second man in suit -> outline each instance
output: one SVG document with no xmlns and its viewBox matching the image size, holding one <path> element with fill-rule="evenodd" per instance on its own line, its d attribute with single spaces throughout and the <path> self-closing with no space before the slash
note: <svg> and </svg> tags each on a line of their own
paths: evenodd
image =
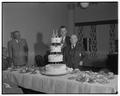
<svg viewBox="0 0 120 96">
<path fill-rule="evenodd" d="M 66 46 L 63 50 L 64 56 L 64 61 L 68 67 L 75 69 L 80 67 L 79 66 L 83 65 L 85 55 L 84 50 L 84 48 L 78 43 L 78 39 L 76 35 L 72 34 L 74 35 L 71 35 L 70 42 L 71 42 L 70 46 Z"/>
</svg>

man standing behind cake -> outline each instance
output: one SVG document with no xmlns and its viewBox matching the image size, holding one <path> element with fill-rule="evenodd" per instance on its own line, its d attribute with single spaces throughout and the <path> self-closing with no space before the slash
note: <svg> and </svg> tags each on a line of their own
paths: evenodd
<svg viewBox="0 0 120 96">
<path fill-rule="evenodd" d="M 72 34 L 70 39 L 71 45 L 70 46 L 66 46 L 63 51 L 64 55 L 64 61 L 68 67 L 75 69 L 80 67 L 78 66 L 82 66 L 84 61 L 84 54 L 85 56 L 83 47 L 78 44 L 78 40 L 77 36 L 73 34 L 73 36 Z"/>
<path fill-rule="evenodd" d="M 64 48 L 66 46 L 70 46 L 70 38 L 71 37 L 67 36 L 67 28 L 65 26 L 61 26 L 59 30 L 59 34 L 61 38 L 62 36 L 61 44 L 62 42 L 62 48 Z"/>
<path fill-rule="evenodd" d="M 11 34 L 13 34 L 14 39 L 10 40 L 8 43 L 8 50 L 9 56 L 13 61 L 13 65 L 17 67 L 17 66 L 21 67 L 19 66 L 23 66 L 27 64 L 28 54 L 28 47 L 27 43 L 25 39 L 21 39 L 21 36 L 19 31 L 15 31 Z"/>
</svg>

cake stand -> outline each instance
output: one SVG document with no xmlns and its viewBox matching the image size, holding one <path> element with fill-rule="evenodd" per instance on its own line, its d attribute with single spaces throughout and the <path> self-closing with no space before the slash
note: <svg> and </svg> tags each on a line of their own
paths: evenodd
<svg viewBox="0 0 120 96">
<path fill-rule="evenodd" d="M 54 74 L 56 73 L 49 73 L 45 71 L 44 71 L 39 72 L 43 75 L 52 76 L 60 76 L 65 75 L 70 73 L 71 72 L 67 71 L 64 73 Z"/>
</svg>

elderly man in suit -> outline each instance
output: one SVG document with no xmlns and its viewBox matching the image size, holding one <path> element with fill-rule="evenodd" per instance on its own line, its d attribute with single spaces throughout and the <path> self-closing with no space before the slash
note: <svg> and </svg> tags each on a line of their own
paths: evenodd
<svg viewBox="0 0 120 96">
<path fill-rule="evenodd" d="M 68 67 L 70 67 L 74 69 L 79 68 L 80 65 L 83 65 L 85 53 L 84 55 L 84 48 L 78 43 L 78 39 L 76 35 L 73 34 L 73 36 L 72 34 L 70 39 L 71 45 L 70 46 L 66 46 L 63 51 L 64 55 L 64 61 Z"/>
<path fill-rule="evenodd" d="M 25 66 L 27 64 L 28 56 L 28 46 L 26 40 L 21 38 L 21 36 L 19 31 L 16 31 L 12 33 L 14 38 L 8 42 L 8 50 L 9 56 L 13 61 L 13 65 L 16 66 L 20 66 L 18 67 L 22 66 Z"/>
<path fill-rule="evenodd" d="M 66 26 L 61 26 L 59 30 L 59 34 L 61 38 L 62 36 L 62 42 L 61 40 L 62 46 L 63 49 L 65 46 L 70 46 L 70 38 L 71 37 L 67 36 L 67 30 Z"/>
</svg>

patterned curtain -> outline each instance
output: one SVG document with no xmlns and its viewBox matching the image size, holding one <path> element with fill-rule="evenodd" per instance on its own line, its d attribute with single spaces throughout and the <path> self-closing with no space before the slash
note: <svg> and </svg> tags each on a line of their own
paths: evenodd
<svg viewBox="0 0 120 96">
<path fill-rule="evenodd" d="M 110 27 L 109 32 L 109 37 L 110 35 L 109 40 L 109 50 L 110 48 L 109 53 L 111 54 L 115 52 L 115 24 L 110 24 L 109 27 Z"/>
<path fill-rule="evenodd" d="M 83 45 L 83 30 L 84 26 L 79 26 L 77 33 L 78 31 L 78 42 L 82 47 Z"/>
<path fill-rule="evenodd" d="M 90 33 L 89 46 L 90 55 L 92 56 L 96 56 L 97 48 L 97 44 L 96 31 L 96 25 L 91 25 L 90 28 Z"/>
</svg>

